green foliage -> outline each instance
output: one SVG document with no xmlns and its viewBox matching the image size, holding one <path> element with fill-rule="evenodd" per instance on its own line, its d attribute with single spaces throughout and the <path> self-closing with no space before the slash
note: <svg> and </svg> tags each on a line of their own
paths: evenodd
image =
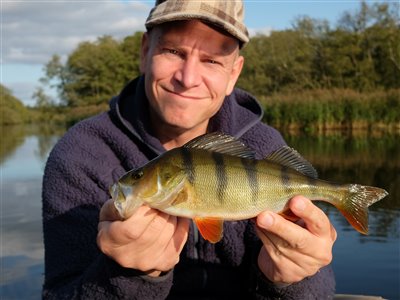
<svg viewBox="0 0 400 300">
<path fill-rule="evenodd" d="M 337 28 L 331 29 L 327 21 L 315 20 L 306 16 L 296 20 L 292 30 L 272 32 L 270 36 L 257 35 L 242 51 L 246 61 L 238 85 L 258 96 L 269 95 L 276 92 L 297 91 L 312 89 L 329 89 L 333 88 L 350 89 L 361 91 L 371 91 L 377 89 L 395 89 L 400 87 L 400 30 L 399 3 L 377 3 L 369 5 L 362 1 L 360 10 L 353 13 L 345 12 L 341 19 Z"/>
<path fill-rule="evenodd" d="M 0 110 L 0 124 L 5 125 L 18 124 L 26 122 L 30 119 L 30 115 L 28 109 L 24 106 L 20 100 L 16 98 L 12 95 L 11 91 L 4 86 L 0 84 L 1 101 Z"/>
<path fill-rule="evenodd" d="M 2 123 L 0 124 L 1 132 L 1 136 L 0 159 L 0 164 L 3 164 L 7 159 L 9 157 L 14 154 L 15 150 L 23 143 L 25 135 L 24 125 L 17 124 L 13 123 L 13 124 L 8 123 L 8 124 Z"/>
<path fill-rule="evenodd" d="M 400 128 L 400 89 L 396 89 L 387 91 L 378 91 L 367 93 L 361 93 L 353 90 L 333 89 L 328 90 L 312 90 L 295 93 L 283 93 L 261 98 L 261 102 L 264 107 L 265 112 L 264 119 L 267 123 L 283 128 L 287 128 L 291 127 L 297 129 L 323 131 L 333 129 L 375 129 L 371 127 L 378 126 L 393 127 L 395 130 Z"/>
<path fill-rule="evenodd" d="M 139 66 L 140 44 L 142 33 L 137 33 L 119 42 L 109 36 L 99 37 L 96 42 L 83 42 L 78 47 L 68 58 L 66 63 L 62 64 L 60 57 L 55 54 L 45 67 L 45 76 L 42 80 L 43 84 L 48 84 L 52 87 L 56 87 L 62 104 L 67 106 L 74 107 L 100 105 L 108 102 L 112 96 L 115 96 L 127 82 L 139 74 Z"/>
<path fill-rule="evenodd" d="M 260 98 L 265 100 L 266 114 L 265 120 L 274 124 L 286 126 L 290 123 L 299 128 L 370 127 L 373 122 L 381 124 L 399 124 L 400 56 L 400 27 L 399 4 L 392 2 L 381 2 L 373 3 L 361 2 L 359 10 L 352 12 L 344 12 L 337 26 L 332 28 L 328 22 L 303 16 L 295 19 L 292 29 L 272 32 L 269 36 L 256 35 L 242 51 L 246 61 L 237 85 Z M 123 86 L 133 78 L 140 74 L 139 65 L 142 33 L 138 32 L 119 41 L 109 36 L 100 37 L 94 42 L 83 42 L 69 56 L 64 63 L 58 55 L 54 55 L 44 68 L 45 75 L 41 83 L 57 89 L 61 105 L 56 106 L 44 93 L 44 89 L 38 88 L 34 95 L 38 109 L 42 112 L 41 120 L 55 120 L 69 124 L 106 108 L 111 97 L 118 94 Z"/>
<path fill-rule="evenodd" d="M 44 110 L 49 107 L 54 105 L 54 104 L 52 100 L 45 92 L 43 88 L 44 87 L 37 87 L 35 91 L 32 96 L 32 98 L 36 100 L 36 107 L 42 110 Z"/>
</svg>

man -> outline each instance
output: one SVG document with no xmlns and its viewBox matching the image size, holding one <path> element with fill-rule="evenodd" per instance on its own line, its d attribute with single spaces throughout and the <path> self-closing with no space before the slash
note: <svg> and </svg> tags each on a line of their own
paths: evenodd
<svg viewBox="0 0 400 300">
<path fill-rule="evenodd" d="M 334 279 L 329 265 L 336 233 L 325 214 L 301 195 L 290 200 L 289 207 L 299 220 L 296 224 L 268 211 L 261 213 L 255 221 L 226 222 L 223 239 L 219 243 L 211 244 L 200 237 L 197 229 L 190 220 L 171 216 L 144 205 L 125 221 L 120 218 L 108 193 L 108 188 L 127 170 L 139 167 L 167 150 L 177 147 L 206 132 L 219 131 L 235 136 L 255 151 L 259 160 L 285 144 L 279 133 L 261 122 L 262 112 L 254 97 L 234 87 L 245 61 L 238 51 L 248 40 L 248 34 L 243 22 L 243 7 L 240 1 L 157 1 L 146 22 L 147 31 L 142 39 L 141 66 L 142 76 L 132 81 L 110 104 L 110 111 L 80 123 L 69 130 L 52 151 L 46 167 L 43 186 L 43 205 L 45 256 L 45 271 L 44 298 L 137 299 L 226 299 L 327 299 L 333 295 Z"/>
</svg>

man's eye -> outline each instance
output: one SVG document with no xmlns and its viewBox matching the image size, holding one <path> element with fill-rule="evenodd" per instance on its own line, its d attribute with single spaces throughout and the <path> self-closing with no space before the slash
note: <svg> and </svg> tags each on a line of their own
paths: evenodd
<svg viewBox="0 0 400 300">
<path fill-rule="evenodd" d="M 221 62 L 221 61 L 213 59 L 209 58 L 211 59 L 206 59 L 205 62 L 212 65 L 222 65 Z"/>
<path fill-rule="evenodd" d="M 177 50 L 173 49 L 164 49 L 165 52 L 171 54 L 178 55 L 179 53 Z"/>
</svg>

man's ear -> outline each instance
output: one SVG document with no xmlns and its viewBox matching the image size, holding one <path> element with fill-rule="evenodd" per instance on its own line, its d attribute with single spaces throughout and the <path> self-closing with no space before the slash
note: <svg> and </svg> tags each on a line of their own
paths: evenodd
<svg viewBox="0 0 400 300">
<path fill-rule="evenodd" d="M 147 56 L 149 49 L 149 40 L 150 38 L 148 33 L 146 32 L 145 32 L 142 37 L 141 45 L 140 62 L 140 70 L 141 74 L 144 74 L 145 72 L 146 67 L 147 63 Z"/>
<path fill-rule="evenodd" d="M 234 88 L 240 74 L 242 70 L 244 62 L 244 57 L 242 56 L 238 56 L 235 61 L 232 68 L 229 81 L 227 87 L 226 91 L 226 95 L 230 95 L 232 92 Z"/>
</svg>

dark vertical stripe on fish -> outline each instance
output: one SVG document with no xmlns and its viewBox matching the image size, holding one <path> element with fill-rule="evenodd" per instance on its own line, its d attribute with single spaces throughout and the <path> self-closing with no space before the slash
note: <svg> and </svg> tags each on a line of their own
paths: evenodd
<svg viewBox="0 0 400 300">
<path fill-rule="evenodd" d="M 308 177 L 308 183 L 310 191 L 312 195 L 317 195 L 317 190 L 318 192 L 317 185 L 317 179 L 310 177 Z"/>
<path fill-rule="evenodd" d="M 282 185 L 286 192 L 289 193 L 291 192 L 290 184 L 291 178 L 290 180 L 289 169 L 290 168 L 283 166 L 281 168 L 281 179 Z"/>
<path fill-rule="evenodd" d="M 226 168 L 223 156 L 219 153 L 212 153 L 212 157 L 215 163 L 215 169 L 217 181 L 217 197 L 221 204 L 222 203 L 224 202 L 224 195 L 227 188 L 228 180 L 226 172 Z"/>
<path fill-rule="evenodd" d="M 193 184 L 195 180 L 195 170 L 193 162 L 193 160 L 191 152 L 187 149 L 183 147 L 181 147 L 181 154 L 186 175 L 187 175 L 187 178 L 190 183 Z"/>
<path fill-rule="evenodd" d="M 242 157 L 241 162 L 246 172 L 247 177 L 249 186 L 251 191 L 253 204 L 257 201 L 258 197 L 259 189 L 259 184 L 257 174 L 257 160 L 247 159 L 243 158 Z"/>
</svg>

